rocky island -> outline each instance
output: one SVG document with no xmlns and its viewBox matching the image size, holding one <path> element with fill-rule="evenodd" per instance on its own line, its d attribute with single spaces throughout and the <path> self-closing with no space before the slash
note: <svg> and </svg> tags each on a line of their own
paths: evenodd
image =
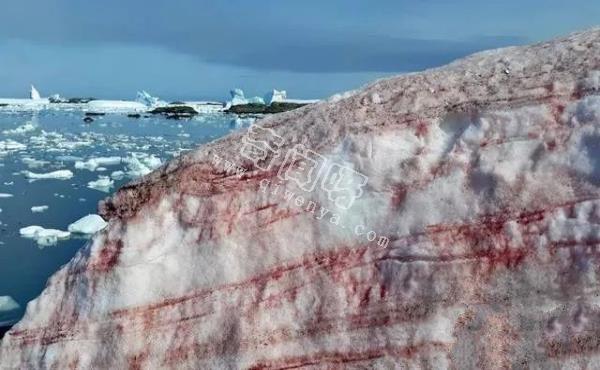
<svg viewBox="0 0 600 370">
<path fill-rule="evenodd" d="M 545 369 L 597 367 L 600 345 L 598 266 L 600 239 L 600 29 L 595 29 L 545 43 L 479 53 L 438 69 L 381 80 L 359 90 L 286 113 L 267 116 L 251 128 L 199 148 L 126 186 L 100 205 L 100 212 L 110 224 L 50 279 L 42 296 L 28 304 L 25 317 L 6 334 L 0 348 L 1 368 L 126 369 L 199 368 L 287 369 L 292 368 L 532 368 Z"/>
</svg>

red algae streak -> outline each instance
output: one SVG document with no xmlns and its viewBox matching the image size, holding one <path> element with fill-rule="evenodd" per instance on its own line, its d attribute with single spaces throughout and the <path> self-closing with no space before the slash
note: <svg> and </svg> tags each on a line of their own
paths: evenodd
<svg viewBox="0 0 600 370">
<path fill-rule="evenodd" d="M 142 352 L 129 357 L 128 362 L 128 370 L 139 370 L 146 369 L 145 363 L 148 357 L 148 352 Z"/>
<path fill-rule="evenodd" d="M 120 240 L 108 242 L 104 245 L 100 251 L 98 256 L 90 261 L 89 269 L 92 271 L 105 272 L 111 271 L 118 263 L 119 256 L 123 248 L 123 242 Z"/>
<path fill-rule="evenodd" d="M 394 347 L 390 346 L 362 351 L 336 352 L 318 352 L 312 355 L 291 357 L 279 359 L 275 361 L 267 361 L 259 362 L 249 367 L 252 370 L 277 370 L 302 368 L 315 366 L 327 368 L 343 368 L 348 365 L 354 365 L 359 366 L 362 361 L 364 366 L 375 360 L 385 357 L 392 358 L 415 359 L 422 352 L 433 350 L 437 351 L 446 349 L 444 344 L 432 342 L 413 346 L 399 347 Z"/>
</svg>

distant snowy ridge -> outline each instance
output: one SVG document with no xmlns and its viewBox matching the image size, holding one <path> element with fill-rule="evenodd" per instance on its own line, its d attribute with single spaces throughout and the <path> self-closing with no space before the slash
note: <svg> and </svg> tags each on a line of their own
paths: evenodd
<svg viewBox="0 0 600 370">
<path fill-rule="evenodd" d="M 30 111 L 53 110 L 68 110 L 88 112 L 125 114 L 132 113 L 147 113 L 155 108 L 181 105 L 193 107 L 198 113 L 207 114 L 222 112 L 234 106 L 251 104 L 270 105 L 277 102 L 285 102 L 303 104 L 317 103 L 320 100 L 287 99 L 287 91 L 273 89 L 262 97 L 256 96 L 247 98 L 242 89 L 237 88 L 230 91 L 231 99 L 225 102 L 207 101 L 184 101 L 172 103 L 168 103 L 154 96 L 143 90 L 137 92 L 135 100 L 110 100 L 86 98 L 78 98 L 66 99 L 55 93 L 48 98 L 42 98 L 38 90 L 32 84 L 28 99 L 8 98 L 0 98 L 0 111 Z"/>
</svg>

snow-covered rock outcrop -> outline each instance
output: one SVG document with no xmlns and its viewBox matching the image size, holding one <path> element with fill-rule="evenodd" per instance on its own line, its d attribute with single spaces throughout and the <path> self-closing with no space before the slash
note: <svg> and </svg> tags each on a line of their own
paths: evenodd
<svg viewBox="0 0 600 370">
<path fill-rule="evenodd" d="M 524 368 L 594 368 L 600 359 L 600 306 L 598 301 L 600 214 L 600 29 L 533 46 L 484 52 L 435 70 L 382 80 L 356 92 L 293 111 L 267 117 L 251 127 L 181 157 L 118 191 L 99 211 L 110 224 L 53 277 L 40 297 L 28 305 L 26 315 L 2 340 L 0 362 L 4 368 L 267 369 L 300 368 L 431 368 L 435 369 Z"/>
</svg>

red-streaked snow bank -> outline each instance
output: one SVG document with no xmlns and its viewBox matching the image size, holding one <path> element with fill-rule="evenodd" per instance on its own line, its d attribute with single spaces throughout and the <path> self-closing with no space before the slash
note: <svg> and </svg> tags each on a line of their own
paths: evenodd
<svg viewBox="0 0 600 370">
<path fill-rule="evenodd" d="M 28 305 L 25 318 L 5 336 L 0 351 L 1 368 L 128 369 L 187 368 L 425 368 L 589 368 L 600 361 L 599 249 L 600 245 L 600 32 L 599 28 L 543 44 L 484 52 L 435 70 L 378 81 L 364 89 L 311 106 L 263 119 L 251 132 L 231 135 L 170 163 L 121 190 L 100 208 L 110 225 L 50 280 L 42 296 Z M 292 148 L 306 148 L 315 162 L 297 162 Z M 265 156 L 255 164 L 250 154 Z"/>
</svg>

